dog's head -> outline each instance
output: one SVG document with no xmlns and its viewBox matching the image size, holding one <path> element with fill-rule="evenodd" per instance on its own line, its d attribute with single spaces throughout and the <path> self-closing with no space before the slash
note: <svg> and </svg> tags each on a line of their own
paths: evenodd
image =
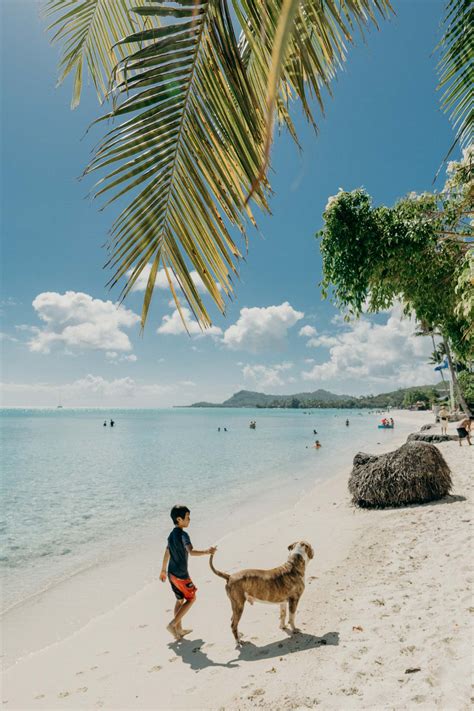
<svg viewBox="0 0 474 711">
<path fill-rule="evenodd" d="M 290 557 L 295 555 L 299 555 L 303 558 L 306 563 L 314 557 L 314 551 L 312 546 L 306 541 L 298 541 L 293 543 L 288 546 L 288 550 L 290 551 Z"/>
</svg>

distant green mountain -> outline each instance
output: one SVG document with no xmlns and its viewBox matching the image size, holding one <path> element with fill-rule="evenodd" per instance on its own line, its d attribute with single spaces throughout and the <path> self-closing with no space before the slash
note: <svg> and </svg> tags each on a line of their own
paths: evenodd
<svg viewBox="0 0 474 711">
<path fill-rule="evenodd" d="M 241 390 L 220 404 L 205 402 L 198 402 L 191 405 L 191 407 L 277 408 L 307 409 L 316 407 L 329 408 L 368 408 L 401 407 L 416 398 L 428 402 L 434 397 L 439 397 L 445 395 L 445 386 L 442 382 L 434 386 L 416 386 L 376 395 L 356 396 L 340 395 L 321 389 L 311 392 L 305 392 L 288 395 L 274 395 L 245 390 Z"/>
</svg>

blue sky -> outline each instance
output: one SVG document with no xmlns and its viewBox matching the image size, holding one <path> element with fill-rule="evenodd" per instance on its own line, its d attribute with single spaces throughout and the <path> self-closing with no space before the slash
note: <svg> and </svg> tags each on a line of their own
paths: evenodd
<svg viewBox="0 0 474 711">
<path fill-rule="evenodd" d="M 118 406 L 166 406 L 204 399 L 220 401 L 241 388 L 271 392 L 311 391 L 321 387 L 340 393 L 363 394 L 434 381 L 433 369 L 425 363 L 431 345 L 413 336 L 414 324 L 401 320 L 399 309 L 348 325 L 342 322 L 333 306 L 320 296 L 321 259 L 315 233 L 322 225 L 322 213 L 328 198 L 342 188 L 349 190 L 363 185 L 378 203 L 391 204 L 409 191 L 432 190 L 431 181 L 453 137 L 448 119 L 439 108 L 434 48 L 439 40 L 444 3 L 436 0 L 405 0 L 393 3 L 397 15 L 350 49 L 345 70 L 333 85 L 334 98 L 327 100 L 325 118 L 319 117 L 320 134 L 316 137 L 295 107 L 295 118 L 303 150 L 300 155 L 287 135 L 277 136 L 272 155 L 274 195 L 271 216 L 258 217 L 261 234 L 251 234 L 248 258 L 241 266 L 235 297 L 224 318 L 211 307 L 215 327 L 209 335 L 183 335 L 166 290 L 157 288 L 144 337 L 140 336 L 138 321 L 143 293 L 131 293 L 121 310 L 113 306 L 119 292 L 106 289 L 105 253 L 102 247 L 115 214 L 113 207 L 101 212 L 86 196 L 93 183 L 77 180 L 88 160 L 92 146 L 101 136 L 99 127 L 83 138 L 86 127 L 101 113 L 92 87 L 87 87 L 78 110 L 70 112 L 70 84 L 55 89 L 58 49 L 50 46 L 39 15 L 40 3 L 28 0 L 4 0 L 0 5 L 2 16 L 2 165 L 1 184 L 2 282 L 1 305 L 3 405 L 63 405 Z"/>
</svg>

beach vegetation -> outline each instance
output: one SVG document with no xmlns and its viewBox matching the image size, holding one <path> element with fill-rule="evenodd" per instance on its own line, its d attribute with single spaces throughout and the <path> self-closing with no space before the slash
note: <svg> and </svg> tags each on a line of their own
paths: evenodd
<svg viewBox="0 0 474 711">
<path fill-rule="evenodd" d="M 464 151 L 462 161 L 448 165 L 448 179 L 442 193 L 410 194 L 391 207 L 374 207 L 371 198 L 363 188 L 348 192 L 341 191 L 329 200 L 323 215 L 324 225 L 319 234 L 323 264 L 322 292 L 350 317 L 358 317 L 365 311 L 376 313 L 388 309 L 397 301 L 401 301 L 405 316 L 415 316 L 423 332 L 439 336 L 442 341 L 458 400 L 467 412 L 468 408 L 457 382 L 456 362 L 469 369 L 473 355 L 474 282 L 471 271 L 473 255 L 473 228 L 471 223 L 474 179 L 472 147 Z"/>
<path fill-rule="evenodd" d="M 232 294 L 237 265 L 247 247 L 248 226 L 257 226 L 253 210 L 269 211 L 270 184 L 267 175 L 274 117 L 280 127 L 286 127 L 298 145 L 290 110 L 297 99 L 307 119 L 316 129 L 315 104 L 323 111 L 325 95 L 331 93 L 331 82 L 345 61 L 348 44 L 354 41 L 354 33 L 387 17 L 392 12 L 389 0 L 345 0 L 344 4 L 309 0 L 270 0 L 262 4 L 247 0 L 186 0 L 151 2 L 140 0 L 49 0 L 45 8 L 53 41 L 62 45 L 59 82 L 73 75 L 72 107 L 78 105 L 85 76 L 90 76 L 100 99 L 108 108 L 96 123 L 104 127 L 114 121 L 98 144 L 85 173 L 101 174 L 92 195 L 120 207 L 110 232 L 107 266 L 113 271 L 109 285 L 122 284 L 121 298 L 125 298 L 143 272 L 149 273 L 140 322 L 145 324 L 158 272 L 164 270 L 172 294 L 184 322 L 179 296 L 180 291 L 202 328 L 211 326 L 210 315 L 190 273 L 195 270 L 218 309 L 225 314 L 225 297 Z M 242 246 L 233 239 L 232 226 L 243 236 Z"/>
</svg>

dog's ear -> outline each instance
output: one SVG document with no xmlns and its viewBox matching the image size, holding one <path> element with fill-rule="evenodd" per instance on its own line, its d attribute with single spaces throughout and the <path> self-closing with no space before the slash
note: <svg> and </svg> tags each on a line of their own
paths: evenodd
<svg viewBox="0 0 474 711">
<path fill-rule="evenodd" d="M 295 542 L 293 543 L 288 546 L 288 550 L 291 551 L 297 544 L 297 542 Z"/>
<path fill-rule="evenodd" d="M 309 560 L 314 558 L 314 550 L 310 543 L 305 543 L 306 548 Z"/>
</svg>

